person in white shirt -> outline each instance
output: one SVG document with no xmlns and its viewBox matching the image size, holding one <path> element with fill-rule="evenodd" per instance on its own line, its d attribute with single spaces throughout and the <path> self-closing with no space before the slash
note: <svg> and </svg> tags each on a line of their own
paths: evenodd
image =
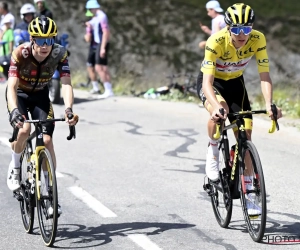
<svg viewBox="0 0 300 250">
<path fill-rule="evenodd" d="M 203 25 L 200 21 L 200 27 L 202 30 L 204 32 L 210 36 L 220 30 L 226 26 L 226 24 L 224 20 L 224 15 L 222 14 L 223 10 L 220 6 L 219 2 L 214 0 L 207 2 L 206 7 L 207 11 L 207 15 L 211 17 L 212 18 L 211 29 L 207 26 Z M 206 45 L 206 41 L 202 41 L 199 43 L 199 47 L 202 49 L 204 49 Z"/>
<path fill-rule="evenodd" d="M 0 13 L 1 17 L 0 28 L 0 38 L 2 38 L 3 32 L 3 28 L 4 30 L 5 26 L 3 22 L 4 18 L 7 20 L 9 19 L 11 24 L 11 28 L 14 28 L 15 26 L 15 17 L 9 12 L 8 5 L 6 2 L 0 2 Z"/>
</svg>

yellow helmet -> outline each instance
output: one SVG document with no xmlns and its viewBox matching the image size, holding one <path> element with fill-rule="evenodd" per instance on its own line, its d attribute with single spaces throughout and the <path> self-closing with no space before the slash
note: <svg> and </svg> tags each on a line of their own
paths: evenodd
<svg viewBox="0 0 300 250">
<path fill-rule="evenodd" d="M 255 19 L 254 11 L 253 10 L 250 6 L 243 3 L 237 3 L 229 7 L 225 13 L 225 23 L 230 26 L 248 26 L 253 24 Z"/>
<path fill-rule="evenodd" d="M 28 30 L 29 34 L 33 37 L 46 37 L 57 36 L 57 28 L 56 24 L 53 20 L 48 17 L 44 16 L 39 16 L 41 17 L 36 17 L 36 18 L 32 20 L 28 26 Z"/>
</svg>

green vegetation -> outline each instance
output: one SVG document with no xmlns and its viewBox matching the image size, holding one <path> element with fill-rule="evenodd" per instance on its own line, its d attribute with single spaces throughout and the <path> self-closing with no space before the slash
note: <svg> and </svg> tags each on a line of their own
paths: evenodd
<svg viewBox="0 0 300 250">
<path fill-rule="evenodd" d="M 274 103 L 282 109 L 283 113 L 283 115 L 292 118 L 300 118 L 300 107 L 299 103 L 300 99 L 300 88 L 295 89 L 295 87 L 286 87 L 284 88 L 276 88 L 274 91 L 273 95 L 273 99 Z M 254 102 L 252 105 L 253 108 L 265 108 L 264 99 L 261 93 L 260 95 L 258 95 L 254 98 Z"/>
</svg>

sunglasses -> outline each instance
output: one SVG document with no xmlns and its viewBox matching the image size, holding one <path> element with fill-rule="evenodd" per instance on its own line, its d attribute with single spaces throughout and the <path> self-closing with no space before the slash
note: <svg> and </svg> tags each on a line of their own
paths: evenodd
<svg viewBox="0 0 300 250">
<path fill-rule="evenodd" d="M 48 46 L 50 46 L 54 44 L 55 43 L 55 39 L 53 38 L 35 38 L 33 39 L 35 43 L 39 46 L 43 46 L 45 44 Z"/>
<path fill-rule="evenodd" d="M 243 30 L 244 35 L 248 35 L 250 34 L 252 30 L 252 26 L 242 26 L 238 27 L 230 27 L 231 34 L 232 32 L 235 35 L 239 35 Z"/>
</svg>

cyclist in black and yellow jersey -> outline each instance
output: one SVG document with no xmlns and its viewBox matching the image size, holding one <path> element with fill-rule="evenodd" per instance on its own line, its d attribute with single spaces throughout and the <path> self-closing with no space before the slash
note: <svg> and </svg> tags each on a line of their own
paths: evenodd
<svg viewBox="0 0 300 250">
<path fill-rule="evenodd" d="M 253 55 L 255 55 L 261 82 L 261 88 L 265 101 L 266 109 L 273 120 L 273 115 L 271 110 L 272 98 L 272 82 L 269 73 L 269 61 L 267 53 L 265 35 L 253 28 L 255 17 L 253 9 L 247 5 L 240 2 L 229 7 L 225 14 L 226 27 L 211 36 L 206 43 L 205 56 L 201 66 L 201 71 L 197 80 L 197 88 L 199 96 L 203 104 L 210 114 L 210 118 L 208 122 L 208 126 L 209 144 L 206 159 L 206 173 L 209 179 L 213 181 L 218 180 L 219 149 L 217 141 L 212 137 L 215 132 L 215 123 L 221 118 L 226 118 L 227 112 L 237 112 L 243 110 L 251 110 L 250 104 L 244 82 L 243 73 Z M 250 114 L 245 120 L 245 127 L 249 139 L 251 139 L 252 123 L 252 117 Z M 260 208 L 251 206 L 254 203 L 247 202 L 248 214 L 255 215 L 260 213 Z M 245 181 L 251 189 L 252 178 L 249 171 Z M 280 108 L 277 108 L 278 114 L 277 119 L 282 116 Z M 219 110 L 225 108 L 225 113 L 223 117 Z M 231 118 L 229 122 L 234 122 Z"/>
</svg>

